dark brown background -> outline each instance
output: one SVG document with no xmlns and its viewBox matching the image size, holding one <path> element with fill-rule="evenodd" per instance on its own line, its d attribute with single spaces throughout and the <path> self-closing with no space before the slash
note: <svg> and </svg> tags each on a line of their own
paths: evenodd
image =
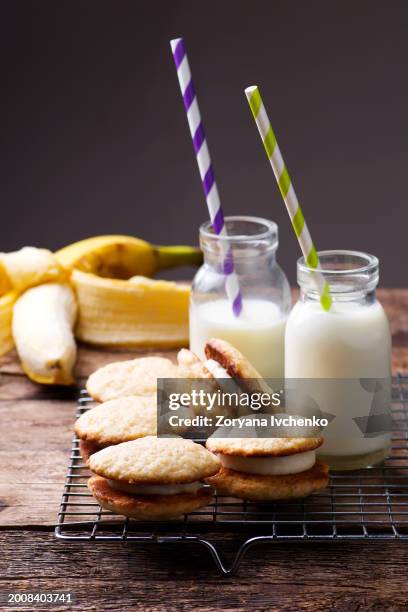
<svg viewBox="0 0 408 612">
<path fill-rule="evenodd" d="M 383 285 L 405 285 L 406 231 L 408 216 L 406 201 L 408 80 L 406 71 L 408 47 L 408 6 L 406 2 L 353 0 L 207 1 L 47 1 L 4 1 L 0 4 L 2 76 L 0 124 L 2 146 L 0 250 L 10 250 L 29 243 L 54 248 L 89 235 L 114 232 L 132 233 L 159 243 L 196 242 L 198 224 L 207 216 L 169 45 L 169 38 L 180 35 L 185 37 L 225 211 L 271 216 L 281 227 L 280 261 L 293 282 L 298 249 L 242 90 L 249 84 L 259 84 L 318 248 L 356 248 L 380 255 Z"/>
</svg>

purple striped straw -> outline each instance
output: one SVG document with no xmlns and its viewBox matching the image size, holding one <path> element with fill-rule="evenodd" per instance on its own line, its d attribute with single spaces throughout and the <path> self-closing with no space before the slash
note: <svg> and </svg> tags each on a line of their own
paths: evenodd
<svg viewBox="0 0 408 612">
<path fill-rule="evenodd" d="M 171 47 L 176 68 L 184 105 L 198 165 L 203 188 L 206 199 L 213 231 L 216 235 L 227 236 L 224 219 L 217 186 L 209 152 L 197 99 L 193 83 L 183 38 L 178 38 L 170 41 Z M 242 310 L 242 299 L 237 275 L 235 271 L 233 257 L 231 248 L 221 240 L 220 242 L 223 260 L 223 271 L 226 276 L 226 293 L 232 304 L 232 309 L 235 316 L 239 316 Z"/>
</svg>

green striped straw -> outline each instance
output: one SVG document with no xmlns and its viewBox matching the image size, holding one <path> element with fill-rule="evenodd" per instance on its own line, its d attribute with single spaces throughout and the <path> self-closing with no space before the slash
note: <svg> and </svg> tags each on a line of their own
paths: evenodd
<svg viewBox="0 0 408 612">
<path fill-rule="evenodd" d="M 329 292 L 329 286 L 322 273 L 318 270 L 319 264 L 319 259 L 308 229 L 297 197 L 286 166 L 283 159 L 270 122 L 262 101 L 258 86 L 252 86 L 245 89 L 246 96 L 263 142 L 266 153 L 271 165 L 288 212 L 306 263 L 313 271 L 313 275 L 320 297 L 321 306 L 327 311 L 331 309 L 332 299 Z"/>
</svg>

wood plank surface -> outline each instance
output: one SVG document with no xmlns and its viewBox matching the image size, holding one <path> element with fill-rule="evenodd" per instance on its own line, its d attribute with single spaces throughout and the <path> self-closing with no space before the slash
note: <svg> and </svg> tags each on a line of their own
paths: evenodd
<svg viewBox="0 0 408 612">
<path fill-rule="evenodd" d="M 52 525 L 55 521 L 56 512 L 60 502 L 72 434 L 73 412 L 73 402 L 54 400 L 0 401 L 0 417 L 1 429 L 6 429 L 7 433 L 6 443 L 0 448 L 0 526 L 12 525 L 21 527 L 27 525 Z"/>
<path fill-rule="evenodd" d="M 14 591 L 37 590 L 72 591 L 77 599 L 75 608 L 82 611 L 97 610 L 127 611 L 132 610 L 173 611 L 235 610 L 292 611 L 362 611 L 406 610 L 408 602 L 405 570 L 407 562 L 406 546 L 392 542 L 382 543 L 295 544 L 254 547 L 244 558 L 238 575 L 231 577 L 217 576 L 208 553 L 196 546 L 163 544 L 158 546 L 122 544 L 77 543 L 67 544 L 55 541 L 50 533 L 11 532 L 0 532 L 0 561 L 1 589 Z"/>
</svg>

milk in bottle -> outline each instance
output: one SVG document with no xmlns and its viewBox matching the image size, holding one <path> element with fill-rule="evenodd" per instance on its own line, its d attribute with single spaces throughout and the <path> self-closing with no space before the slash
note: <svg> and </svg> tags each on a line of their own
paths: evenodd
<svg viewBox="0 0 408 612">
<path fill-rule="evenodd" d="M 333 418 L 323 434 L 325 441 L 319 452 L 329 463 L 332 469 L 351 469 L 372 465 L 386 457 L 390 439 L 389 431 L 378 423 L 388 422 L 383 417 L 389 410 L 389 396 L 391 369 L 391 344 L 389 324 L 383 309 L 376 299 L 375 290 L 378 280 L 378 258 L 362 253 L 343 251 L 327 251 L 319 253 L 320 263 L 325 277 L 329 284 L 333 303 L 329 311 L 325 311 L 320 304 L 311 273 L 301 258 L 298 263 L 298 281 L 301 289 L 300 298 L 288 318 L 285 343 L 285 370 L 287 378 L 316 379 L 315 390 L 320 408 Z M 383 405 L 374 404 L 376 388 L 381 390 L 380 401 Z M 324 385 L 320 379 L 339 379 L 333 384 Z M 372 406 L 376 406 L 374 419 Z M 370 416 L 373 426 L 370 430 Z"/>
<path fill-rule="evenodd" d="M 204 263 L 194 278 L 190 306 L 190 349 L 204 359 L 204 345 L 211 337 L 220 338 L 228 341 L 244 354 L 264 378 L 282 378 L 284 374 L 284 337 L 286 321 L 291 301 L 289 284 L 276 259 L 278 244 L 278 229 L 275 223 L 261 218 L 240 216 L 225 218 L 227 236 L 214 235 L 209 222 L 200 227 L 200 245 L 204 254 Z M 223 269 L 222 254 L 227 246 L 232 250 L 235 270 L 243 300 L 243 310 L 237 318 L 232 311 L 231 304 L 226 295 L 226 276 Z"/>
</svg>

